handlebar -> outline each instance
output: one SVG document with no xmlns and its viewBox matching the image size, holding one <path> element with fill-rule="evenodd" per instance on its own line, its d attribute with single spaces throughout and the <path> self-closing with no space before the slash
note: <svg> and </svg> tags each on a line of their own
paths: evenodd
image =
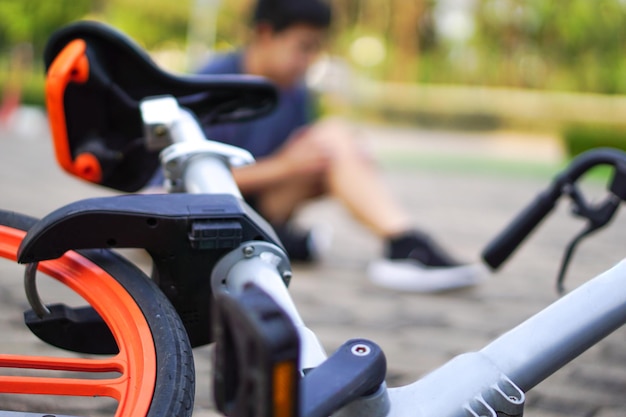
<svg viewBox="0 0 626 417">
<path fill-rule="evenodd" d="M 512 254 L 517 248 L 526 238 L 552 210 L 561 194 L 553 189 L 544 192 L 540 194 L 521 212 L 515 218 L 487 247 L 482 255 L 485 262 L 494 269 L 499 268 Z"/>
<path fill-rule="evenodd" d="M 514 219 L 498 236 L 487 245 L 482 255 L 484 261 L 494 270 L 499 268 L 514 252 L 518 247 L 553 209 L 560 197 L 564 194 L 571 196 L 577 206 L 576 214 L 586 218 L 590 221 L 592 230 L 595 230 L 607 224 L 615 212 L 605 213 L 601 207 L 592 207 L 582 199 L 575 187 L 575 183 L 585 174 L 597 166 L 606 165 L 614 167 L 614 174 L 609 187 L 610 194 L 622 201 L 626 200 L 626 153 L 615 149 L 600 148 L 586 152 L 575 158 L 547 189 L 541 193 L 521 212 Z"/>
</svg>

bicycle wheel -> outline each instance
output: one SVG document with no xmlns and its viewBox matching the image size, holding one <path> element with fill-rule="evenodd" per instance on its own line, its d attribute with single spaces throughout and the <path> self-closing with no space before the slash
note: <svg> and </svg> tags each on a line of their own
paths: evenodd
<svg viewBox="0 0 626 417">
<path fill-rule="evenodd" d="M 116 417 L 147 416 L 152 417 L 191 416 L 195 384 L 192 351 L 181 321 L 168 299 L 147 276 L 124 258 L 106 250 L 90 250 L 69 253 L 56 260 L 41 262 L 37 271 L 54 279 L 81 297 L 97 311 L 113 334 L 119 351 L 116 355 L 91 357 L 76 355 L 72 357 L 42 356 L 23 354 L 0 354 L 0 369 L 33 370 L 45 375 L 0 375 L 0 394 L 29 394 L 37 396 L 111 397 L 118 403 L 114 407 Z M 10 212 L 0 211 L 0 257 L 15 261 L 19 245 L 29 227 L 34 223 L 36 219 Z M 72 375 L 56 376 L 58 370 Z"/>
</svg>

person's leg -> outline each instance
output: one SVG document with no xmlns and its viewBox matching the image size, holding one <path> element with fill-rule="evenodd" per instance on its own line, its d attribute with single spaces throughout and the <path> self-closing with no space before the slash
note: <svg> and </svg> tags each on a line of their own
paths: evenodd
<svg viewBox="0 0 626 417">
<path fill-rule="evenodd" d="M 255 207 L 264 218 L 273 224 L 286 224 L 292 217 L 295 211 L 305 202 L 322 194 L 324 190 L 322 176 L 311 176 L 313 177 L 301 178 L 290 181 L 285 181 L 279 184 L 254 195 Z"/>
<path fill-rule="evenodd" d="M 254 198 L 256 209 L 271 223 L 275 225 L 286 224 L 296 209 L 307 200 L 322 194 L 328 193 L 339 200 L 355 218 L 382 239 L 392 239 L 412 230 L 412 222 L 410 216 L 394 200 L 376 171 L 371 161 L 358 145 L 349 126 L 341 121 L 327 120 L 316 124 L 301 133 L 297 139 L 301 144 L 310 149 L 322 148 L 330 154 L 330 163 L 326 170 L 310 176 L 291 178 L 255 194 Z"/>
<path fill-rule="evenodd" d="M 294 234 L 289 231 L 289 222 L 295 210 L 306 201 L 321 194 L 330 194 L 336 198 L 365 226 L 385 241 L 386 258 L 369 266 L 369 277 L 378 284 L 398 289 L 421 291 L 433 291 L 474 284 L 479 278 L 480 272 L 471 267 L 460 265 L 438 246 L 430 236 L 414 228 L 411 217 L 396 201 L 389 192 L 372 163 L 355 141 L 353 132 L 347 125 L 337 121 L 325 121 L 311 127 L 298 138 L 310 147 L 321 146 L 330 153 L 330 164 L 325 170 L 313 176 L 293 178 L 255 194 L 256 209 L 275 226 L 291 256 L 305 260 L 297 255 L 305 253 L 302 242 L 310 243 L 310 239 L 294 238 Z"/>
<path fill-rule="evenodd" d="M 398 204 L 388 191 L 370 159 L 358 145 L 351 128 L 345 123 L 335 120 L 326 120 L 312 126 L 298 136 L 298 142 L 313 151 L 316 147 L 330 154 L 330 163 L 325 170 L 313 175 L 288 179 L 279 184 L 256 195 L 257 208 L 261 214 L 273 224 L 278 225 L 286 224 L 296 208 L 307 200 L 324 193 L 328 193 L 340 201 L 356 219 L 386 242 L 386 256 L 391 259 L 404 259 L 412 257 L 429 266 L 449 266 L 458 264 L 440 248 L 435 243 L 429 236 L 414 229 L 410 215 Z"/>
<path fill-rule="evenodd" d="M 412 221 L 410 215 L 395 201 L 370 160 L 355 140 L 353 130 L 346 124 L 340 121 L 328 120 L 319 123 L 310 129 L 308 133 L 312 140 L 321 141 L 332 150 L 332 163 L 326 176 L 328 191 L 336 198 L 363 224 L 381 238 L 391 238 L 412 229 Z"/>
<path fill-rule="evenodd" d="M 327 186 L 330 193 L 344 204 L 357 219 L 384 240 L 386 259 L 372 262 L 368 270 L 370 277 L 375 283 L 395 289 L 419 291 L 436 291 L 476 284 L 484 275 L 483 269 L 472 265 L 461 265 L 436 243 L 434 239 L 425 233 L 415 229 L 410 215 L 391 195 L 369 158 L 365 156 L 355 140 L 353 131 L 345 124 L 335 121 L 325 121 L 312 128 L 308 133 L 312 140 L 322 141 L 332 150 L 333 158 L 327 173 Z"/>
</svg>

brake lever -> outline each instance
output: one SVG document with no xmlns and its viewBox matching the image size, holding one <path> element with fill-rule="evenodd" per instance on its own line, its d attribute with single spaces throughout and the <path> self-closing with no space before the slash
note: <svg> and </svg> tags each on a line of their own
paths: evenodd
<svg viewBox="0 0 626 417">
<path fill-rule="evenodd" d="M 569 195 L 574 203 L 573 212 L 576 216 L 584 218 L 588 220 L 587 226 L 571 241 L 566 250 L 561 264 L 557 280 L 557 291 L 561 296 L 565 292 L 564 284 L 565 276 L 572 257 L 575 250 L 582 240 L 605 226 L 610 222 L 618 208 L 622 200 L 618 195 L 611 194 L 606 198 L 604 202 L 594 207 L 587 203 L 582 195 L 576 186 L 572 184 L 568 184 L 565 188 L 565 193 Z"/>
</svg>

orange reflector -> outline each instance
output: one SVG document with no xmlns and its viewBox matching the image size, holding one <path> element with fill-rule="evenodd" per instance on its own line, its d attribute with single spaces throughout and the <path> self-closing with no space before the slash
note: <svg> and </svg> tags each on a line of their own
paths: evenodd
<svg viewBox="0 0 626 417">
<path fill-rule="evenodd" d="M 274 417 L 295 417 L 296 413 L 295 406 L 298 393 L 294 391 L 298 385 L 296 379 L 298 375 L 296 364 L 290 361 L 286 361 L 275 364 L 273 375 L 273 401 Z"/>
</svg>

